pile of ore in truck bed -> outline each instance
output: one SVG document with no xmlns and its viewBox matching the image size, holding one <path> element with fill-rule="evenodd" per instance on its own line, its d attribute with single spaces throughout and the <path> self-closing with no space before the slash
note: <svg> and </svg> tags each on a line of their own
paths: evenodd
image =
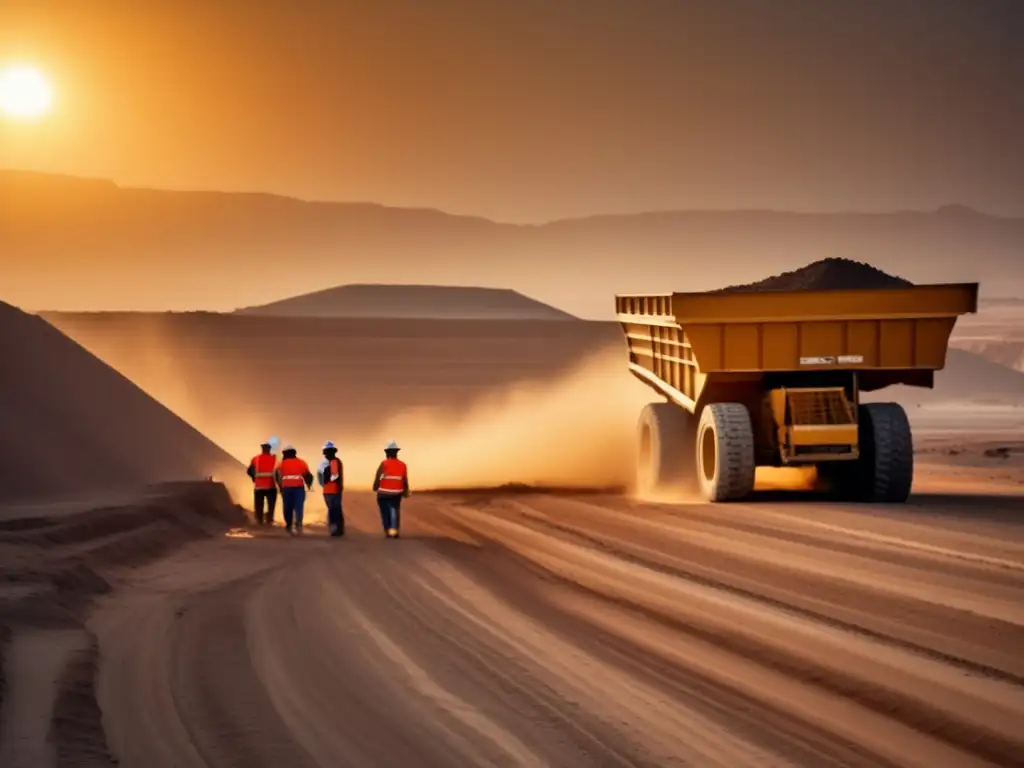
<svg viewBox="0 0 1024 768">
<path fill-rule="evenodd" d="M 716 292 L 804 291 L 814 291 L 854 289 L 882 289 L 908 287 L 914 284 L 904 279 L 890 275 L 870 265 L 852 260 L 841 258 L 828 258 L 807 265 L 799 269 L 774 276 L 753 283 L 728 287 Z"/>
</svg>

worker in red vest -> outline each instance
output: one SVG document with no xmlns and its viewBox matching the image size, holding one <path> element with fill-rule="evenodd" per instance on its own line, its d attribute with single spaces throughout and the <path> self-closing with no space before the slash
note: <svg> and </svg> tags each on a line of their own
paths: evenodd
<svg viewBox="0 0 1024 768">
<path fill-rule="evenodd" d="M 254 508 L 257 524 L 273 525 L 277 496 L 277 488 L 275 482 L 276 457 L 272 452 L 272 444 L 268 441 L 261 444 L 261 452 L 250 461 L 247 472 L 253 482 L 254 492 Z M 264 513 L 265 506 L 267 511 L 265 518 Z"/>
<path fill-rule="evenodd" d="M 282 502 L 286 528 L 289 535 L 301 535 L 303 531 L 303 518 L 306 490 L 312 488 L 313 477 L 305 460 L 297 457 L 295 448 L 289 445 L 283 449 L 281 462 L 276 472 L 277 483 L 281 490 Z"/>
<path fill-rule="evenodd" d="M 385 535 L 389 538 L 398 538 L 400 530 L 400 515 L 401 499 L 409 497 L 409 488 L 407 467 L 405 463 L 397 458 L 400 447 L 392 440 L 385 449 L 385 458 L 378 467 L 372 489 L 377 493 L 377 500 Z"/>
<path fill-rule="evenodd" d="M 344 486 L 344 473 L 342 461 L 337 455 L 337 449 L 333 441 L 327 441 L 323 447 L 323 454 L 325 458 L 318 470 L 319 482 L 322 488 L 325 504 L 327 508 L 327 516 L 330 535 L 336 537 L 344 536 L 344 530 L 345 524 L 343 510 L 342 497 Z"/>
</svg>

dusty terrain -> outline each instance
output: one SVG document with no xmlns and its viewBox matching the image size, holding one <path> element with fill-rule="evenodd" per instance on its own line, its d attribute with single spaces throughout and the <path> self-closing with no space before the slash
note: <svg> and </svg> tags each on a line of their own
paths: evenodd
<svg viewBox="0 0 1024 768">
<path fill-rule="evenodd" d="M 804 472 L 760 471 L 758 495 L 748 503 L 710 506 L 683 498 L 636 499 L 609 489 L 630 477 L 636 415 L 651 393 L 627 375 L 619 327 L 611 324 L 559 321 L 473 322 L 100 314 L 47 316 L 53 323 L 150 394 L 106 379 L 115 401 L 96 417 L 81 398 L 59 418 L 45 415 L 49 439 L 19 458 L 32 467 L 48 467 L 49 445 L 89 433 L 95 452 L 135 459 L 97 496 L 87 474 L 66 477 L 71 499 L 46 497 L 45 471 L 28 498 L 0 505 L 0 758 L 2 766 L 322 766 L 353 765 L 920 766 L 924 768 L 1024 765 L 1024 428 L 1024 374 L 956 349 L 932 392 L 882 392 L 907 404 L 917 440 L 915 492 L 907 506 L 885 507 L 828 503 L 810 493 Z M 294 443 L 312 460 L 325 437 L 340 443 L 348 477 L 346 539 L 325 537 L 321 499 L 309 498 L 307 536 L 294 538 L 249 524 L 243 471 L 203 436 L 244 462 L 268 433 Z M 34 346 L 36 378 L 0 377 L 18 424 L 89 366 L 107 368 L 56 332 Z M 402 441 L 415 493 L 405 506 L 402 540 L 384 540 L 367 486 L 385 438 Z M 175 438 L 166 471 L 195 477 L 215 463 L 235 497 L 219 481 L 137 486 L 147 455 L 126 450 L 140 429 L 159 445 L 164 426 Z M 117 422 L 128 438 L 106 440 L 102 425 L 133 397 L 139 410 Z M 484 486 L 511 482 L 577 486 L 571 490 Z M 420 492 L 431 486 L 476 486 L 467 491 Z"/>
<path fill-rule="evenodd" d="M 640 765 L 860 765 L 969 766 L 1022 764 L 1024 695 L 1024 535 L 1020 470 L 1014 483 L 921 475 L 912 503 L 892 510 L 828 504 L 777 493 L 751 503 L 723 506 L 639 501 L 616 495 L 478 492 L 411 497 L 399 542 L 382 538 L 371 497 L 355 492 L 346 497 L 349 537 L 332 541 L 315 528 L 302 540 L 240 526 L 215 485 L 166 490 L 145 505 L 0 526 L 5 571 L 20 580 L 5 585 L 4 698 L 0 715 L 0 764 L 27 766 Z"/>
</svg>

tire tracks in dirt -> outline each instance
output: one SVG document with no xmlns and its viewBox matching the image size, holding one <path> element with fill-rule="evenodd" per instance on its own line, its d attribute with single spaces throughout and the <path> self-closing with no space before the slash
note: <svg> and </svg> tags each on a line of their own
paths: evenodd
<svg viewBox="0 0 1024 768">
<path fill-rule="evenodd" d="M 822 563 L 818 570 L 794 569 L 791 562 L 764 562 L 757 551 L 745 553 L 730 541 L 724 549 L 714 540 L 702 543 L 695 534 L 648 521 L 632 521 L 606 509 L 598 512 L 605 517 L 615 516 L 614 522 L 629 535 L 609 531 L 609 525 L 599 527 L 588 504 L 580 506 L 587 521 L 574 524 L 565 504 L 558 508 L 560 519 L 569 518 L 569 522 L 561 522 L 540 509 L 551 510 L 542 500 L 536 508 L 519 509 L 521 518 L 559 535 L 565 536 L 631 562 L 802 615 L 814 620 L 911 650 L 962 668 L 967 672 L 986 675 L 1010 683 L 1024 686 L 1024 676 L 1018 670 L 1024 669 L 1015 648 L 1024 647 L 1024 632 L 1018 624 L 977 616 L 971 612 L 930 603 L 925 611 L 914 597 L 875 588 L 872 584 L 831 578 L 829 563 Z M 997 637 L 1002 650 L 987 663 L 978 659 L 977 647 L 965 647 L 962 641 L 965 634 L 990 642 Z M 957 625 L 959 638 L 948 639 L 948 626 Z"/>
<path fill-rule="evenodd" d="M 755 537 L 731 532 L 731 521 L 724 521 L 711 534 L 690 527 L 690 510 L 675 518 L 650 519 L 583 502 L 552 506 L 542 498 L 529 508 L 517 510 L 522 518 L 631 560 L 796 611 L 929 654 L 963 665 L 968 670 L 1019 683 L 1024 676 L 1024 663 L 1016 649 L 1024 645 L 1024 577 L 1011 587 L 1002 583 L 1000 570 L 986 572 L 1001 578 L 994 583 L 982 581 L 970 565 L 968 575 L 957 575 L 962 567 L 960 559 L 947 566 L 945 581 L 959 594 L 951 606 L 945 599 L 948 591 L 931 573 L 939 564 L 929 562 L 927 570 L 902 564 L 899 571 L 879 571 L 870 546 L 847 558 L 823 557 L 813 543 L 792 547 L 759 533 Z M 974 611 L 978 607 L 995 607 L 987 616 Z M 949 637 L 948 627 L 955 624 L 958 635 Z"/>
<path fill-rule="evenodd" d="M 1013 725 L 1024 703 L 1014 675 L 995 668 L 988 669 L 998 680 L 971 679 L 966 685 L 931 659 L 851 636 L 844 633 L 828 637 L 813 616 L 800 621 L 783 601 L 770 604 L 774 612 L 751 612 L 749 604 L 766 604 L 757 591 L 748 591 L 735 606 L 721 599 L 723 581 L 704 581 L 700 588 L 685 567 L 667 575 L 664 561 L 633 566 L 639 569 L 631 573 L 615 547 L 636 547 L 635 543 L 591 531 L 581 542 L 578 531 L 564 532 L 565 525 L 546 519 L 545 512 L 564 518 L 575 503 L 594 511 L 592 503 L 542 500 L 504 501 L 490 513 L 464 506 L 453 514 L 464 522 L 467 515 L 473 518 L 471 526 L 491 542 L 492 547 L 505 547 L 549 572 L 549 577 L 635 614 L 645 614 L 674 629 L 732 649 L 744 658 L 751 658 L 899 721 L 916 731 L 997 764 L 1015 765 L 1024 751 L 1024 744 L 1015 735 Z M 743 628 L 744 618 L 767 622 L 766 631 L 759 634 Z M 642 575 L 650 591 L 622 586 Z M 792 641 L 781 643 L 770 637 L 773 631 L 785 636 L 796 634 Z M 843 657 L 860 645 L 858 662 Z M 873 663 L 872 655 L 888 656 L 886 664 Z M 818 648 L 814 661 L 806 657 L 810 645 Z M 678 541 L 661 542 L 661 550 L 678 545 Z M 695 599 L 703 604 L 700 608 L 684 606 Z M 733 622 L 715 614 L 732 612 Z M 871 675 L 858 665 L 875 668 Z M 590 528 L 604 528 L 591 519 Z M 829 651 L 839 659 L 829 661 Z"/>
<path fill-rule="evenodd" d="M 98 697 L 109 754 L 122 766 L 319 766 L 346 765 L 643 766 L 918 766 L 925 768 L 1021 765 L 1022 663 L 1014 651 L 1022 627 L 1013 598 L 1024 589 L 1013 570 L 995 562 L 1012 557 L 1018 540 L 941 529 L 931 521 L 876 524 L 866 515 L 864 536 L 841 538 L 857 514 L 814 505 L 816 526 L 777 506 L 762 517 L 743 505 L 671 508 L 607 496 L 423 496 L 410 501 L 401 541 L 383 539 L 371 496 L 346 496 L 347 538 L 333 541 L 311 529 L 301 540 L 266 531 L 192 544 L 118 579 L 89 622 L 99 644 Z"/>
</svg>

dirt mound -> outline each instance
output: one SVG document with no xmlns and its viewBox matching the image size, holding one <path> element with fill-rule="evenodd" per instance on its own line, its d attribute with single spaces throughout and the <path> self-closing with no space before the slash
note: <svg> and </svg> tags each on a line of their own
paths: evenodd
<svg viewBox="0 0 1024 768">
<path fill-rule="evenodd" d="M 213 473 L 242 471 L 234 459 L 135 385 L 41 319 L 0 302 L 0 395 L 4 404 L 0 412 L 0 432 L 5 438 L 0 448 L 0 502 L 75 495 L 87 492 L 132 488 L 158 482 L 201 479 Z"/>
<path fill-rule="evenodd" d="M 899 288 L 913 286 L 910 281 L 891 275 L 868 264 L 844 258 L 828 258 L 817 261 L 795 270 L 787 272 L 752 283 L 727 287 L 721 292 L 788 291 L 813 290 L 876 289 Z"/>
<path fill-rule="evenodd" d="M 576 320 L 572 315 L 508 289 L 430 285 L 353 284 L 336 287 L 263 305 L 236 310 L 237 314 L 306 317 L 356 317 L 521 320 L 525 319 L 548 320 Z"/>
</svg>

